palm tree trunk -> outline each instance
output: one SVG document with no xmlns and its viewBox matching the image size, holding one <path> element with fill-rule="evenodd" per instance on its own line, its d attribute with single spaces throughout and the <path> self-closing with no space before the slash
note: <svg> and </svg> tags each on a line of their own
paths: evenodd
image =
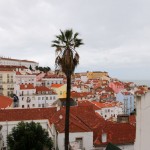
<svg viewBox="0 0 150 150">
<path fill-rule="evenodd" d="M 69 123 L 70 109 L 70 98 L 71 84 L 71 75 L 67 75 L 67 91 L 66 106 L 66 110 L 65 125 L 65 150 L 69 150 Z"/>
</svg>

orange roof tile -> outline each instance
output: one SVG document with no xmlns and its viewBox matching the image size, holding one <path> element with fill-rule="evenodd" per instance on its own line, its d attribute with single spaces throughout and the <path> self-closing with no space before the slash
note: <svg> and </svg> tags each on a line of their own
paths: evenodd
<svg viewBox="0 0 150 150">
<path fill-rule="evenodd" d="M 52 83 L 51 88 L 58 88 L 64 85 L 65 84 L 53 84 Z"/>
<path fill-rule="evenodd" d="M 34 84 L 21 84 L 20 86 L 20 90 L 26 90 L 30 89 L 34 89 L 36 88 L 32 85 Z"/>
<path fill-rule="evenodd" d="M 6 108 L 11 106 L 13 102 L 14 101 L 10 98 L 5 96 L 1 96 L 0 94 L 0 110 L 2 108 Z"/>
</svg>

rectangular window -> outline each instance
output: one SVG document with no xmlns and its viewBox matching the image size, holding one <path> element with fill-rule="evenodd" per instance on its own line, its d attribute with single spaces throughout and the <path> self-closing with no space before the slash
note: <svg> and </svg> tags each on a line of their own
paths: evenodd
<svg viewBox="0 0 150 150">
<path fill-rule="evenodd" d="M 79 148 L 82 149 L 83 147 L 83 138 L 81 137 L 78 138 L 77 137 L 75 141 L 78 143 L 79 143 Z"/>
<path fill-rule="evenodd" d="M 41 104 L 38 104 L 38 107 L 41 107 Z"/>
</svg>

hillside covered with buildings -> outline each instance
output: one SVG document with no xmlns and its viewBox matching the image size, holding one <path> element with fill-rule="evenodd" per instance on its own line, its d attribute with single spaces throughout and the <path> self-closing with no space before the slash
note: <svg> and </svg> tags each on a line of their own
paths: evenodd
<svg viewBox="0 0 150 150">
<path fill-rule="evenodd" d="M 136 129 L 136 122 L 135 118 L 136 110 L 136 97 L 144 94 L 150 89 L 144 85 L 138 86 L 133 82 L 124 82 L 109 76 L 109 73 L 104 71 L 90 71 L 86 72 L 73 73 L 71 85 L 71 94 L 70 133 L 70 144 L 72 148 L 76 146 L 80 149 L 85 150 L 104 150 L 109 142 L 125 150 L 133 150 L 134 146 Z M 12 59 L 8 58 L 0 58 L 0 125 L 2 125 L 0 133 L 0 148 L 7 148 L 7 143 L 6 139 L 7 135 L 16 124 L 20 121 L 32 121 L 39 122 L 49 133 L 53 140 L 55 149 L 63 150 L 64 144 L 63 137 L 64 139 L 65 117 L 66 85 L 66 78 L 63 73 L 57 74 L 53 71 L 41 72 L 38 68 L 39 64 L 33 61 Z"/>
</svg>

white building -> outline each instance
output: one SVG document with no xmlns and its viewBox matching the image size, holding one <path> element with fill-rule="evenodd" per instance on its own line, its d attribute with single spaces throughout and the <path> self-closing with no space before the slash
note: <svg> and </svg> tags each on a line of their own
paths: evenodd
<svg viewBox="0 0 150 150">
<path fill-rule="evenodd" d="M 139 91 L 135 93 L 136 95 L 136 109 L 137 113 L 136 120 L 136 133 L 135 146 L 135 150 L 146 150 L 150 149 L 150 140 L 149 142 L 150 136 L 150 116 L 149 118 L 150 112 L 150 92 L 149 90 L 146 94 L 142 91 Z"/>
<path fill-rule="evenodd" d="M 102 102 L 104 103 L 100 102 L 93 101 L 92 103 L 96 105 L 98 108 L 99 106 L 99 111 L 97 108 L 96 112 L 97 112 L 106 120 L 112 118 L 116 118 L 117 120 L 117 116 L 120 114 L 123 114 L 123 109 L 122 105 L 118 102 L 119 103 L 115 102 Z"/>
<path fill-rule="evenodd" d="M 51 106 L 54 102 L 55 101 L 57 100 L 57 94 L 48 88 L 44 86 L 36 86 L 35 88 L 33 84 L 21 84 L 16 86 L 16 90 L 15 94 L 18 96 L 19 100 L 19 105 L 18 103 L 19 108 L 34 108 L 47 107 L 51 107 Z"/>
<path fill-rule="evenodd" d="M 16 72 L 15 81 L 16 81 L 16 85 L 25 84 L 34 84 L 32 85 L 36 86 L 36 75 L 28 74 L 21 74 L 20 72 Z"/>
<path fill-rule="evenodd" d="M 46 86 L 46 87 L 50 87 L 52 84 L 63 84 L 64 83 L 63 80 L 63 76 L 57 75 L 53 74 L 55 75 L 50 75 L 46 76 L 43 78 L 42 79 L 42 84 Z"/>
<path fill-rule="evenodd" d="M 0 57 L 0 65 L 11 66 L 24 66 L 28 68 L 29 68 L 31 64 L 32 69 L 36 69 L 34 68 L 40 64 L 34 61 L 23 60 L 15 59 L 8 58 Z"/>
</svg>

